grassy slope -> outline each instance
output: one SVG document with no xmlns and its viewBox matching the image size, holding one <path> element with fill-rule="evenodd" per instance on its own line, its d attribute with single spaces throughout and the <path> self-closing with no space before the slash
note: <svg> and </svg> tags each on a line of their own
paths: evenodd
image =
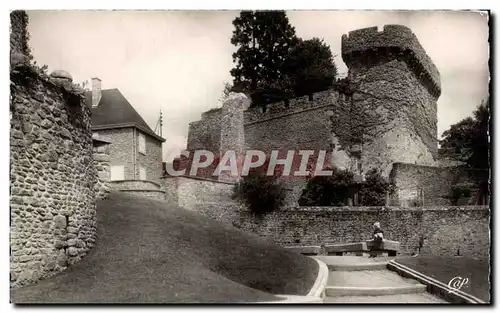
<svg viewBox="0 0 500 313">
<path fill-rule="evenodd" d="M 257 236 L 245 233 L 193 212 L 169 206 L 163 202 L 119 193 L 114 193 L 98 204 L 98 243 L 84 259 L 62 273 L 31 286 L 11 291 L 11 302 L 76 303 L 108 303 L 129 302 L 148 303 L 197 302 L 212 303 L 260 301 L 278 300 L 273 294 L 289 294 L 306 295 L 317 277 L 318 267 L 315 261 L 266 242 Z"/>
<path fill-rule="evenodd" d="M 398 262 L 423 274 L 438 280 L 446 285 L 456 276 L 464 277 L 469 279 L 468 283 L 459 289 L 474 296 L 484 301 L 488 302 L 490 297 L 490 286 L 489 282 L 490 272 L 490 263 L 488 259 L 478 260 L 462 257 L 419 256 L 414 258 L 405 258 L 397 259 Z"/>
</svg>

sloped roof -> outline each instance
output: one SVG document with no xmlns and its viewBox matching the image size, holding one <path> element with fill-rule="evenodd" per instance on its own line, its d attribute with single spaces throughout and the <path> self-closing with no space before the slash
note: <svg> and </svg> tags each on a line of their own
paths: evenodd
<svg viewBox="0 0 500 313">
<path fill-rule="evenodd" d="M 163 142 L 166 140 L 154 133 L 154 132 L 133 107 L 118 89 L 107 89 L 102 91 L 102 95 L 98 106 L 94 108 L 92 106 L 92 91 L 87 91 L 85 95 L 87 107 L 91 108 L 92 114 L 92 129 L 103 129 L 129 127 L 135 127 L 142 131 Z"/>
</svg>

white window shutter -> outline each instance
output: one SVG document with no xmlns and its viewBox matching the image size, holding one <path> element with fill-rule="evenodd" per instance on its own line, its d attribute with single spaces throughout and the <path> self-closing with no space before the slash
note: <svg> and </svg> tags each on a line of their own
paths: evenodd
<svg viewBox="0 0 500 313">
<path fill-rule="evenodd" d="M 139 133 L 138 139 L 139 145 L 139 152 L 144 153 L 145 155 L 146 151 L 146 143 L 145 136 L 143 134 Z"/>
<path fill-rule="evenodd" d="M 147 179 L 146 170 L 144 167 L 140 167 L 140 171 L 139 175 L 140 173 L 139 177 L 140 175 L 140 180 L 145 180 Z"/>
<path fill-rule="evenodd" d="M 110 171 L 111 176 L 110 180 L 113 181 L 124 180 L 124 166 L 111 166 Z"/>
</svg>

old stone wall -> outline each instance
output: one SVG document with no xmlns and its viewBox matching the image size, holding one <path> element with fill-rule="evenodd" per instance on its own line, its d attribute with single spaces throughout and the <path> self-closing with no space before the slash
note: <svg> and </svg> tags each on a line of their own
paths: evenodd
<svg viewBox="0 0 500 313">
<path fill-rule="evenodd" d="M 424 238 L 422 253 L 443 256 L 453 256 L 457 255 L 484 258 L 489 256 L 490 238 L 489 230 L 490 218 L 488 207 L 465 206 L 467 207 L 435 207 L 413 208 L 409 209 L 390 207 L 303 207 L 292 209 L 287 209 L 259 218 L 252 217 L 244 211 L 240 211 L 239 220 L 231 223 L 242 230 L 255 233 L 271 241 L 285 246 L 290 245 L 320 245 L 363 241 L 371 238 L 373 223 L 377 221 L 381 223 L 384 234 L 387 239 L 399 241 L 401 245 L 401 253 L 408 255 L 414 252 L 419 245 L 420 236 Z M 234 205 L 233 210 L 238 210 L 238 206 Z"/>
<path fill-rule="evenodd" d="M 114 189 L 121 190 L 158 190 L 162 187 L 157 183 L 152 181 L 130 180 L 124 180 L 122 181 L 115 181 L 111 182 L 111 186 L 112 185 Z"/>
<path fill-rule="evenodd" d="M 434 166 L 437 155 L 437 100 L 441 92 L 439 72 L 418 42 L 411 30 L 403 26 L 395 25 L 386 25 L 383 31 L 378 32 L 376 27 L 353 31 L 342 37 L 342 56 L 349 69 L 348 75 L 354 90 L 351 109 L 355 112 L 354 129 L 362 143 L 362 164 L 367 170 L 374 167 L 382 169 L 384 176 L 388 176 L 393 162 L 402 162 Z"/>
<path fill-rule="evenodd" d="M 135 179 L 134 174 L 134 152 L 135 154 L 134 143 L 138 141 L 134 139 L 134 129 L 130 127 L 131 128 L 105 129 L 95 130 L 94 133 L 97 133 L 98 138 L 110 142 L 109 152 L 110 158 L 110 166 L 124 166 L 124 179 Z"/>
<path fill-rule="evenodd" d="M 251 108 L 245 112 L 245 129 L 246 145 L 247 149 L 255 149 L 264 151 L 279 150 L 296 150 L 300 149 L 309 150 L 329 150 L 331 138 L 330 132 L 332 127 L 326 112 L 333 109 L 334 105 L 338 99 L 335 92 L 326 91 L 314 94 L 314 98 L 312 102 L 306 97 L 297 98 L 290 101 L 289 107 L 285 107 L 284 102 L 275 103 L 268 105 L 266 112 L 262 112 L 260 108 Z"/>
<path fill-rule="evenodd" d="M 165 198 L 167 201 L 187 209 L 193 210 L 202 206 L 208 206 L 211 204 L 236 203 L 232 199 L 232 192 L 234 184 L 215 180 L 206 179 L 195 177 L 188 177 L 181 176 L 177 177 L 166 177 L 162 179 L 162 188 L 165 192 Z"/>
<path fill-rule="evenodd" d="M 441 93 L 441 87 L 439 71 L 409 28 L 399 25 L 386 25 L 380 32 L 377 27 L 355 30 L 342 37 L 342 57 L 349 69 L 350 91 L 339 92 L 331 90 L 316 93 L 310 97 L 301 97 L 267 105 L 265 109 L 256 106 L 244 112 L 244 133 L 246 149 L 269 152 L 273 150 L 285 151 L 294 150 L 333 151 L 326 159 L 339 168 L 347 168 L 361 177 L 372 169 L 381 170 L 383 176 L 388 178 L 396 162 L 436 168 L 435 175 L 437 180 L 443 171 L 437 167 L 437 101 Z M 189 147 L 211 150 L 215 146 L 214 141 L 220 131 L 220 124 L 227 126 L 222 120 L 222 109 L 203 113 L 201 121 L 195 123 L 198 131 L 189 134 Z M 437 182 L 434 194 L 445 187 L 447 178 Z M 302 183 L 290 182 L 294 194 L 298 194 Z M 399 189 L 407 191 L 409 182 L 405 182 L 402 177 L 398 181 L 404 185 Z M 239 132 L 231 131 L 233 141 L 239 138 Z M 432 180 L 427 179 L 428 188 L 433 189 Z M 434 203 L 441 203 L 434 195 L 430 195 Z M 401 195 L 405 198 L 409 197 L 404 191 Z"/>
<path fill-rule="evenodd" d="M 150 136 L 145 135 L 146 143 L 146 154 L 141 153 L 137 146 L 137 158 L 136 175 L 136 179 L 140 179 L 140 167 L 144 167 L 146 170 L 146 180 L 155 182 L 159 184 L 162 174 L 162 143 Z M 138 145 L 138 138 L 136 142 Z M 135 132 L 138 133 L 138 131 Z"/>
<path fill-rule="evenodd" d="M 28 17 L 25 11 L 16 10 L 10 13 L 10 19 L 11 23 L 10 28 L 10 49 L 11 53 L 21 53 L 25 55 L 29 55 L 30 51 L 28 44 L 29 34 L 27 31 Z"/>
<path fill-rule="evenodd" d="M 450 205 L 451 186 L 458 183 L 467 183 L 476 184 L 480 181 L 488 180 L 488 170 L 475 170 L 462 166 L 444 167 L 426 166 L 403 163 L 394 163 L 390 176 L 392 181 L 397 187 L 395 198 L 398 199 L 399 205 L 406 206 L 410 205 L 412 201 L 419 200 L 423 201 L 423 205 Z M 464 199 L 467 204 L 473 204 L 477 201 L 476 197 L 473 196 L 468 199 Z"/>
<path fill-rule="evenodd" d="M 210 203 L 199 203 L 193 206 L 192 210 L 216 220 L 223 223 L 227 225 L 235 226 L 235 227 L 239 226 L 238 222 L 240 218 L 240 212 L 245 210 L 245 206 L 232 202 L 214 202 Z"/>
<path fill-rule="evenodd" d="M 90 112 L 81 94 L 57 85 L 30 66 L 17 66 L 11 70 L 10 99 L 11 120 L 10 139 L 11 154 L 10 159 L 10 276 L 11 288 L 28 284 L 58 272 L 82 258 L 95 243 L 96 229 L 96 198 L 95 187 L 97 180 L 97 173 L 94 167 Z"/>
<path fill-rule="evenodd" d="M 231 93 L 225 100 L 223 104 L 221 115 L 220 147 L 219 154 L 220 158 L 222 159 L 227 151 L 232 151 L 238 164 L 243 164 L 245 147 L 244 111 L 249 107 L 251 101 L 243 94 Z M 231 173 L 231 171 L 221 171 L 218 175 L 220 180 L 231 182 L 237 181 L 239 178 L 239 173 Z"/>
<path fill-rule="evenodd" d="M 192 122 L 189 125 L 187 145 L 187 150 L 191 151 L 204 149 L 209 151 L 218 152 L 220 147 L 220 137 L 221 115 L 222 109 L 209 112 L 203 112 L 201 120 Z"/>
<path fill-rule="evenodd" d="M 160 186 L 161 184 L 161 188 L 165 193 L 165 201 L 172 205 L 179 205 L 178 188 L 178 181 L 179 181 L 178 177 L 174 177 L 166 176 L 161 179 Z"/>
<path fill-rule="evenodd" d="M 332 125 L 327 114 L 327 110 L 333 110 L 336 114 L 334 130 L 338 131 L 341 122 L 349 119 L 344 107 L 349 104 L 336 92 L 332 90 L 314 93 L 312 101 L 305 97 L 290 99 L 288 108 L 283 102 L 269 104 L 265 112 L 260 108 L 251 108 L 244 111 L 244 133 L 245 149 L 252 149 L 265 151 L 278 150 L 330 150 L 332 140 Z M 198 149 L 203 149 L 216 152 L 220 149 L 221 126 L 223 115 L 222 109 L 203 113 L 201 121 L 191 122 L 189 132 L 187 150 L 192 151 Z M 345 144 L 349 132 L 338 132 L 342 139 L 336 139 L 339 157 L 344 162 L 347 155 L 343 149 L 347 148 Z M 226 134 L 232 134 L 232 131 L 226 131 Z M 231 138 L 232 141 L 241 139 Z M 235 122 L 239 119 L 231 119 Z"/>
<path fill-rule="evenodd" d="M 403 61 L 393 60 L 365 68 L 362 63 L 358 69 L 351 67 L 352 81 L 359 84 L 363 92 L 356 92 L 353 97 L 353 110 L 358 114 L 354 114 L 353 124 L 360 134 L 362 145 L 362 162 L 365 169 L 380 168 L 386 177 L 390 173 L 392 162 L 400 162 L 427 165 L 434 165 L 434 155 L 437 151 L 437 104 L 409 70 L 408 65 Z"/>
<path fill-rule="evenodd" d="M 123 190 L 119 192 L 127 193 L 133 195 L 144 197 L 155 200 L 159 200 L 164 201 L 165 199 L 165 193 L 161 190 Z"/>
<path fill-rule="evenodd" d="M 259 107 L 250 108 L 244 112 L 244 132 L 246 148 L 266 151 L 307 149 L 316 150 L 329 150 L 334 142 L 337 150 L 332 163 L 346 167 L 353 167 L 353 155 L 360 154 L 360 175 L 374 168 L 381 170 L 385 177 L 389 176 L 393 163 L 398 162 L 430 166 L 436 165 L 437 149 L 437 101 L 441 92 L 441 87 L 439 71 L 409 28 L 399 25 L 386 25 L 380 32 L 377 27 L 355 30 L 342 37 L 342 57 L 349 69 L 350 90 L 354 93 L 347 95 L 330 90 L 315 93 L 312 100 L 305 97 L 290 99 L 288 103 L 283 102 L 268 104 L 265 110 Z M 204 113 L 202 120 L 191 125 L 188 148 L 211 149 L 215 148 L 214 140 L 220 130 L 218 124 L 226 125 L 221 119 L 223 114 L 218 110 Z M 326 113 L 333 110 L 333 136 L 331 120 Z"/>
<path fill-rule="evenodd" d="M 96 197 L 99 199 L 104 199 L 111 190 L 110 183 L 110 163 L 109 148 L 109 144 L 104 144 L 94 143 L 93 150 L 93 154 L 94 166 L 97 171 L 97 182 L 95 187 Z"/>
<path fill-rule="evenodd" d="M 347 34 L 342 36 L 342 58 L 349 63 L 353 58 L 357 58 L 362 54 L 368 54 L 370 50 L 380 52 L 389 48 L 396 48 L 400 50 L 411 59 L 412 66 L 414 73 L 420 78 L 422 83 L 428 90 L 432 94 L 436 97 L 439 97 L 441 90 L 440 75 L 438 70 L 419 42 L 416 36 L 408 27 L 400 25 L 385 25 L 380 32 L 377 27 L 364 28 L 352 31 Z"/>
</svg>

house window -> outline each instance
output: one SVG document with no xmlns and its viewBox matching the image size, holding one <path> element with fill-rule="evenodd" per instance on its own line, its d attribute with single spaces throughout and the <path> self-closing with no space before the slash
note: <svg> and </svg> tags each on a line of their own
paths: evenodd
<svg viewBox="0 0 500 313">
<path fill-rule="evenodd" d="M 146 140 L 144 134 L 139 133 L 138 137 L 139 147 L 139 152 L 145 154 L 146 152 Z"/>
<path fill-rule="evenodd" d="M 146 173 L 146 169 L 144 167 L 140 167 L 139 174 L 140 181 L 141 180 L 146 180 L 147 178 Z"/>
<path fill-rule="evenodd" d="M 124 166 L 111 166 L 110 171 L 111 176 L 110 180 L 113 181 L 124 180 Z"/>
</svg>

